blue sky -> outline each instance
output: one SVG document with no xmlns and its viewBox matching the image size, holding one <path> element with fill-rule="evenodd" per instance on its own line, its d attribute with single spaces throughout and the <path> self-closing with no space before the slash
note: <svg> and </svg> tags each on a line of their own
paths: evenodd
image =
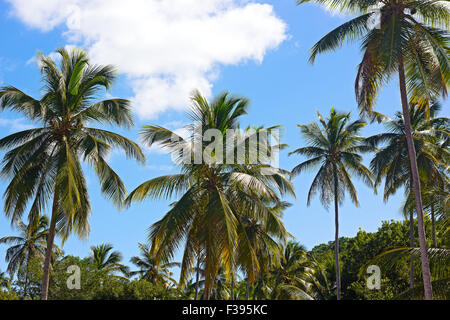
<svg viewBox="0 0 450 320">
<path fill-rule="evenodd" d="M 175 19 L 183 19 L 184 9 L 178 12 L 179 16 L 173 17 L 163 8 L 157 8 L 167 18 L 161 24 L 151 25 L 151 17 L 142 16 L 143 22 L 123 23 L 117 31 L 117 40 L 110 29 L 117 28 L 114 22 L 105 26 L 91 25 L 92 17 L 89 13 L 98 10 L 103 22 L 119 14 L 135 13 L 131 8 L 122 9 L 117 1 L 96 0 L 89 4 L 83 0 L 58 1 L 26 0 L 0 0 L 0 85 L 13 85 L 36 97 L 40 97 L 40 73 L 33 58 L 39 50 L 48 55 L 59 47 L 70 45 L 82 46 L 103 64 L 114 63 L 122 74 L 109 95 L 132 99 L 136 109 L 136 128 L 117 131 L 137 141 L 139 127 L 145 124 L 157 124 L 176 129 L 187 122 L 185 108 L 190 106 L 185 91 L 199 88 L 210 97 L 225 90 L 247 97 L 252 101 L 249 114 L 241 119 L 244 125 L 284 125 L 283 142 L 291 146 L 281 154 L 280 167 L 291 170 L 303 158 L 287 156 L 289 150 L 305 145 L 295 124 L 305 124 L 316 119 L 316 110 L 326 115 L 331 107 L 344 111 L 351 111 L 355 120 L 358 115 L 354 93 L 354 81 L 360 56 L 358 44 L 348 45 L 336 52 L 319 56 L 314 66 L 308 63 L 309 48 L 326 33 L 349 18 L 331 13 L 315 5 L 295 6 L 295 0 L 261 1 L 226 0 L 224 5 L 218 5 L 218 0 L 212 0 L 207 12 L 193 12 L 186 19 L 192 31 L 170 33 Z M 145 202 L 120 212 L 100 194 L 97 179 L 90 169 L 85 168 L 92 203 L 91 232 L 88 239 L 81 240 L 72 235 L 63 248 L 67 254 L 88 256 L 90 246 L 107 242 L 123 253 L 125 262 L 138 253 L 137 242 L 146 242 L 146 229 L 166 212 L 170 201 Z M 332 240 L 334 235 L 333 212 L 323 208 L 316 198 L 310 207 L 306 207 L 306 195 L 313 177 L 312 173 L 306 173 L 294 179 L 298 199 L 286 199 L 294 204 L 285 213 L 284 220 L 289 232 L 308 248 Z M 361 229 L 375 232 L 383 220 L 402 219 L 399 210 L 403 196 L 401 192 L 385 204 L 382 198 L 357 180 L 357 187 L 361 204 L 358 209 L 348 200 L 340 208 L 340 235 L 353 236 Z M 137 164 L 117 152 L 111 155 L 111 165 L 121 175 L 129 191 L 149 178 L 176 172 L 168 156 L 153 150 L 147 152 L 147 162 L 145 166 Z M 396 78 L 380 94 L 376 111 L 391 115 L 401 108 Z M 0 115 L 0 137 L 34 125 L 17 114 L 3 111 Z M 0 237 L 15 234 L 7 219 L 0 214 Z M 380 132 L 381 126 L 371 125 L 364 129 L 363 134 L 368 135 Z M 0 270 L 7 268 L 3 259 L 7 246 L 0 246 Z M 184 5 L 193 4 L 192 0 L 169 0 Z M 142 1 L 132 0 L 129 5 L 145 6 Z M 444 105 L 443 115 L 449 116 L 448 100 Z M 0 193 L 4 192 L 6 181 L 0 181 Z M 209 27 L 218 36 L 210 38 Z M 192 30 L 202 30 L 200 35 L 193 35 Z M 216 20 L 207 18 L 216 14 L 221 17 Z M 152 37 L 160 39 L 147 43 L 146 39 Z M 187 43 L 185 39 L 192 37 L 197 41 Z M 147 54 L 141 58 L 139 50 Z M 126 61 L 130 53 L 134 59 Z"/>
</svg>

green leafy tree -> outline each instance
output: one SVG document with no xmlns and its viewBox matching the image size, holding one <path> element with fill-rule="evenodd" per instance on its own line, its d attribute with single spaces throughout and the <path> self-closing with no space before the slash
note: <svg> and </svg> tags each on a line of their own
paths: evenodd
<svg viewBox="0 0 450 320">
<path fill-rule="evenodd" d="M 433 277 L 433 294 L 436 299 L 446 300 L 450 299 L 450 249 L 442 248 L 429 248 L 428 253 L 431 264 L 431 273 Z M 401 262 L 406 257 L 412 257 L 415 261 L 420 261 L 420 248 L 397 248 L 383 253 L 374 258 L 370 263 L 376 263 L 385 268 L 385 270 L 391 270 Z M 424 290 L 422 286 L 415 286 L 395 296 L 396 299 L 406 299 L 410 298 L 417 299 L 421 299 Z"/>
<path fill-rule="evenodd" d="M 340 238 L 340 250 L 343 299 L 360 300 L 385 300 L 394 299 L 409 289 L 409 279 L 408 274 L 410 257 L 405 253 L 398 259 L 389 261 L 387 256 L 385 260 L 390 263 L 390 267 L 374 262 L 374 258 L 388 251 L 404 248 L 409 242 L 410 221 L 383 221 L 377 232 L 368 232 L 361 230 L 352 238 Z M 309 252 L 324 271 L 329 283 L 335 282 L 335 265 L 331 262 L 334 249 L 334 242 L 316 246 Z M 381 290 L 371 290 L 367 288 L 366 280 L 368 276 L 367 267 L 372 264 L 379 265 L 381 269 Z M 414 221 L 415 239 L 413 247 L 418 247 L 417 228 L 417 220 Z M 421 279 L 421 268 L 415 268 L 414 279 Z M 427 217 L 426 232 L 431 232 L 431 225 Z M 417 266 L 420 262 L 415 256 L 413 265 Z M 332 296 L 324 297 L 326 299 L 334 298 Z M 316 271 L 316 279 L 320 276 Z"/>
<path fill-rule="evenodd" d="M 107 163 L 107 157 L 112 147 L 122 148 L 127 156 L 144 162 L 144 155 L 138 145 L 122 136 L 112 132 L 87 126 L 95 122 L 126 127 L 133 125 L 129 101 L 121 99 L 113 99 L 95 102 L 102 88 L 109 89 L 117 75 L 112 66 L 91 65 L 85 51 L 75 49 L 70 51 L 60 48 L 57 52 L 62 57 L 59 68 L 51 58 L 41 55 L 39 59 L 44 87 L 43 97 L 39 100 L 33 98 L 16 88 L 10 86 L 0 88 L 0 110 L 10 109 L 21 113 L 41 125 L 40 127 L 15 133 L 0 140 L 0 149 L 9 149 L 3 160 L 2 176 L 11 180 L 5 191 L 5 214 L 13 221 L 21 217 L 31 201 L 29 216 L 31 220 L 47 209 L 48 202 L 52 198 L 50 225 L 47 242 L 42 285 L 42 299 L 47 299 L 50 268 L 50 260 L 56 229 L 60 230 L 64 241 L 72 232 L 85 237 L 89 231 L 90 202 L 85 179 L 80 160 L 84 160 L 93 167 L 99 178 L 102 192 L 118 205 L 122 204 L 126 194 L 126 188 L 117 174 Z"/>
<path fill-rule="evenodd" d="M 95 300 L 176 300 L 181 299 L 182 296 L 178 290 L 174 288 L 168 288 L 163 284 L 153 284 L 145 280 L 134 280 L 129 282 L 125 282 L 115 279 L 108 279 L 105 283 L 94 292 L 92 299 Z"/>
<path fill-rule="evenodd" d="M 50 279 L 49 288 L 48 299 L 53 300 L 91 300 L 102 285 L 111 278 L 116 279 L 108 275 L 106 270 L 99 270 L 89 257 L 84 258 L 68 255 L 69 256 L 64 256 L 54 262 L 52 269 L 52 275 Z M 67 285 L 68 278 L 72 275 L 68 271 L 73 265 L 80 269 L 80 288 L 72 288 Z"/>
<path fill-rule="evenodd" d="M 359 134 L 360 130 L 367 124 L 360 120 L 350 122 L 350 113 L 340 113 L 331 108 L 330 117 L 326 121 L 319 112 L 318 114 L 320 126 L 314 122 L 307 125 L 299 125 L 301 131 L 309 146 L 297 149 L 289 154 L 300 154 L 308 158 L 292 170 L 292 175 L 298 175 L 305 170 L 321 166 L 313 181 L 308 194 L 307 203 L 310 204 L 313 197 L 319 190 L 321 203 L 327 208 L 334 200 L 335 214 L 335 248 L 336 280 L 337 300 L 341 299 L 341 287 L 339 257 L 339 205 L 343 202 L 346 190 L 348 192 L 354 205 L 359 206 L 359 202 L 356 189 L 351 178 L 351 174 L 358 176 L 369 186 L 373 186 L 373 174 L 362 163 L 361 153 L 373 151 L 373 147 L 362 144 L 364 140 Z"/>
<path fill-rule="evenodd" d="M 310 60 L 313 64 L 317 55 L 341 47 L 345 41 L 361 40 L 363 57 L 358 69 L 355 85 L 356 97 L 361 112 L 371 115 L 379 91 L 395 74 L 399 77 L 401 101 L 405 124 L 405 131 L 412 176 L 412 185 L 414 190 L 419 231 L 425 298 L 432 299 L 432 289 L 424 228 L 420 182 L 409 112 L 409 100 L 427 109 L 441 94 L 446 95 L 447 89 L 450 79 L 449 41 L 448 30 L 450 26 L 450 11 L 444 1 L 415 0 L 298 0 L 298 4 L 314 2 L 336 11 L 359 15 L 330 32 L 315 44 L 311 50 Z M 371 28 L 370 20 L 379 17 L 378 24 Z"/>
</svg>

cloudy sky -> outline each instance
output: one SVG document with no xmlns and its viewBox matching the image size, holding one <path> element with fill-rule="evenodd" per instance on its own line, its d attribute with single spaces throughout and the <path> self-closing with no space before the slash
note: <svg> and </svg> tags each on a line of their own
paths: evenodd
<svg viewBox="0 0 450 320">
<path fill-rule="evenodd" d="M 76 46 L 85 48 L 95 63 L 115 65 L 120 72 L 120 77 L 112 90 L 104 95 L 132 99 L 137 125 L 132 130 L 118 132 L 137 140 L 139 127 L 144 124 L 159 124 L 175 130 L 186 124 L 186 114 L 192 90 L 197 89 L 209 98 L 225 90 L 251 99 L 250 114 L 242 119 L 244 124 L 261 125 L 283 125 L 283 141 L 293 148 L 303 146 L 296 124 L 304 124 L 316 119 L 316 110 L 326 114 L 332 106 L 343 111 L 352 111 L 354 118 L 357 114 L 353 85 L 360 54 L 357 44 L 347 46 L 335 53 L 319 57 L 313 67 L 308 62 L 309 48 L 326 33 L 349 18 L 331 13 L 315 5 L 295 6 L 295 0 L 253 1 L 241 0 L 0 0 L 0 85 L 11 84 L 36 97 L 41 95 L 40 74 L 34 58 L 39 51 L 51 56 L 56 48 Z M 86 167 L 86 172 L 92 201 L 91 234 L 87 241 L 72 237 L 64 247 L 65 252 L 83 256 L 89 254 L 89 245 L 109 242 L 122 252 L 126 260 L 138 253 L 137 242 L 145 242 L 147 228 L 164 214 L 170 201 L 137 204 L 128 210 L 119 212 L 101 196 L 95 176 Z M 290 232 L 309 248 L 333 239 L 333 215 L 322 207 L 317 199 L 310 207 L 306 207 L 306 194 L 312 179 L 312 174 L 304 174 L 295 180 L 297 199 L 286 199 L 295 204 L 285 213 L 285 221 Z M 376 231 L 382 220 L 402 218 L 399 211 L 403 195 L 397 195 L 387 204 L 382 204 L 382 199 L 362 184 L 357 182 L 361 207 L 356 209 L 348 200 L 341 208 L 341 235 L 352 236 L 361 228 L 368 231 Z M 128 161 L 119 153 L 112 153 L 111 164 L 122 176 L 129 190 L 146 180 L 156 176 L 177 171 L 168 157 L 157 150 L 146 150 L 149 159 L 144 167 Z M 379 97 L 377 110 L 391 115 L 401 107 L 395 78 Z M 35 125 L 12 112 L 3 112 L 0 116 L 0 137 Z M 280 166 L 291 170 L 302 158 L 286 157 L 289 150 L 281 155 Z M 6 219 L 0 215 L 0 237 L 14 233 Z M 381 131 L 379 126 L 365 128 L 364 134 L 369 135 Z M 0 271 L 5 269 L 3 258 L 5 246 L 0 246 Z M 5 181 L 0 183 L 0 193 L 4 191 Z M 448 101 L 443 112 L 449 114 Z"/>
</svg>

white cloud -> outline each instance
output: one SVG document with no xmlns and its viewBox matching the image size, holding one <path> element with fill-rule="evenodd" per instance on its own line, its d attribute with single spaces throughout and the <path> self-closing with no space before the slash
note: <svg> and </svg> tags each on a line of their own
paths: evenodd
<svg viewBox="0 0 450 320">
<path fill-rule="evenodd" d="M 134 104 L 139 115 L 143 118 L 151 118 L 169 109 L 182 110 L 189 104 L 188 98 L 193 89 L 199 89 L 204 95 L 210 95 L 218 66 L 239 64 L 250 60 L 261 63 L 268 50 L 276 48 L 287 38 L 285 23 L 276 16 L 271 5 L 241 0 L 103 0 L 6 0 L 13 5 L 13 14 L 29 26 L 48 31 L 59 25 L 66 25 L 65 37 L 73 44 L 80 44 L 89 48 L 92 59 L 99 63 L 110 63 L 116 65 L 129 79 L 134 91 Z"/>
<path fill-rule="evenodd" d="M 27 123 L 25 119 L 23 118 L 10 119 L 6 118 L 0 118 L 0 127 L 5 127 L 9 129 L 9 132 L 14 132 L 27 130 L 33 128 L 32 124 Z"/>
</svg>

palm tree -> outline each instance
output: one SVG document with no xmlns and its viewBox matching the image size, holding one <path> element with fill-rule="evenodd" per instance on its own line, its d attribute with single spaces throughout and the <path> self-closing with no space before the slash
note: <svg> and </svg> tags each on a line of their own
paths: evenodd
<svg viewBox="0 0 450 320">
<path fill-rule="evenodd" d="M 180 263 L 174 262 L 157 263 L 154 255 L 152 254 L 149 246 L 139 243 L 139 248 L 141 253 L 141 257 L 136 256 L 132 257 L 130 261 L 139 268 L 139 270 L 130 272 L 130 276 L 136 275 L 140 275 L 141 279 L 143 279 L 155 285 L 159 283 L 166 284 L 170 282 L 175 286 L 177 282 L 172 278 L 172 273 L 169 268 L 180 267 Z"/>
<path fill-rule="evenodd" d="M 210 103 L 198 92 L 193 95 L 193 106 L 189 117 L 194 123 L 186 128 L 191 136 L 185 139 L 168 129 L 157 126 L 145 126 L 142 130 L 142 138 L 148 145 L 159 144 L 174 156 L 182 172 L 180 174 L 158 177 L 144 183 L 131 192 L 126 202 L 141 201 L 146 198 L 170 198 L 174 196 L 181 196 L 167 214 L 150 228 L 149 239 L 157 261 L 161 259 L 169 261 L 182 240 L 186 243 L 182 265 L 180 283 L 183 285 L 188 273 L 193 269 L 198 248 L 202 248 L 205 257 L 204 288 L 204 299 L 210 298 L 219 266 L 223 266 L 228 276 L 233 264 L 233 255 L 239 222 L 233 209 L 247 207 L 248 211 L 262 219 L 271 214 L 264 205 L 264 201 L 279 202 L 279 195 L 287 193 L 294 194 L 292 185 L 284 172 L 265 163 L 272 154 L 272 147 L 266 149 L 267 153 L 259 152 L 256 164 L 250 162 L 251 155 L 246 152 L 238 155 L 239 146 L 247 146 L 252 138 L 274 128 L 259 128 L 249 135 L 250 129 L 246 130 L 237 144 L 230 142 L 226 138 L 239 138 L 239 118 L 247 113 L 248 99 L 230 97 L 228 93 L 221 94 Z M 203 133 L 211 130 L 219 134 L 218 139 L 227 142 L 222 144 L 224 149 L 218 149 L 214 152 L 203 146 Z M 195 158 L 206 153 L 211 156 L 206 162 L 199 161 Z M 227 161 L 221 161 L 217 153 L 224 150 Z M 258 145 L 256 151 L 260 151 L 262 147 Z"/>
<path fill-rule="evenodd" d="M 219 266 L 218 271 L 215 280 L 215 284 L 212 291 L 211 295 L 211 299 L 214 300 L 227 300 L 230 298 L 231 294 L 227 275 L 224 268 Z"/>
<path fill-rule="evenodd" d="M 187 282 L 187 283 L 184 287 L 183 293 L 185 298 L 190 299 L 197 300 L 198 292 L 198 283 L 192 279 Z"/>
<path fill-rule="evenodd" d="M 291 241 L 283 248 L 280 266 L 272 269 L 271 276 L 274 282 L 271 298 L 274 299 L 286 299 L 313 300 L 309 292 L 312 284 L 311 281 L 314 275 L 314 270 L 312 265 L 306 254 L 306 250 L 303 246 L 296 242 Z"/>
<path fill-rule="evenodd" d="M 446 225 L 448 226 L 448 220 L 450 216 L 450 207 L 449 203 L 450 197 L 450 177 L 446 174 L 442 172 L 443 176 L 444 183 L 442 185 L 434 183 L 430 186 L 426 187 L 422 192 L 424 201 L 424 209 L 430 213 L 432 225 L 432 235 L 433 247 L 438 247 L 437 236 L 437 229 L 439 224 L 441 224 L 441 230 L 445 229 Z M 408 205 L 411 206 L 412 203 Z"/>
<path fill-rule="evenodd" d="M 19 270 L 24 270 L 25 277 L 23 297 L 27 297 L 28 273 L 29 275 L 28 263 L 31 259 L 36 258 L 43 259 L 45 252 L 48 233 L 48 218 L 42 215 L 36 223 L 31 222 L 28 226 L 20 220 L 17 220 L 15 224 L 20 234 L 17 236 L 7 236 L 0 239 L 0 244 L 13 245 L 7 249 L 5 259 L 8 264 L 7 270 L 12 278 L 15 273 Z"/>
<path fill-rule="evenodd" d="M 311 295 L 314 299 L 327 300 L 331 300 L 332 297 L 334 297 L 334 289 L 331 285 L 330 280 L 330 275 L 335 274 L 335 263 L 334 258 L 332 254 L 322 256 L 320 263 L 313 255 L 309 254 L 308 255 L 311 265 L 314 270 L 314 275 L 310 277 L 311 287 Z"/>
<path fill-rule="evenodd" d="M 313 122 L 308 125 L 299 125 L 303 135 L 308 142 L 309 146 L 298 149 L 290 153 L 302 155 L 310 158 L 296 167 L 291 172 L 295 176 L 307 169 L 311 169 L 320 165 L 320 169 L 315 177 L 309 190 L 307 202 L 309 206 L 313 197 L 320 190 L 320 199 L 323 205 L 327 208 L 334 199 L 335 213 L 335 251 L 337 299 L 341 299 L 341 286 L 339 260 L 339 221 L 338 206 L 344 201 L 345 191 L 349 192 L 352 202 L 359 207 L 357 192 L 351 179 L 350 173 L 354 174 L 363 179 L 366 184 L 373 186 L 371 171 L 363 165 L 361 153 L 369 152 L 375 150 L 371 146 L 362 144 L 364 139 L 358 135 L 360 130 L 367 124 L 360 120 L 349 123 L 351 114 L 340 113 L 331 108 L 330 117 L 325 121 L 319 112 L 318 115 L 321 127 L 317 123 Z"/>
<path fill-rule="evenodd" d="M 90 202 L 85 179 L 81 165 L 80 158 L 93 167 L 100 180 L 102 192 L 120 206 L 125 197 L 126 189 L 120 178 L 107 163 L 106 159 L 112 147 L 120 147 L 127 156 L 143 162 L 145 157 L 138 145 L 124 137 L 109 131 L 88 126 L 95 121 L 103 125 L 111 124 L 128 128 L 133 124 L 129 101 L 121 99 L 111 99 L 95 103 L 101 88 L 109 89 L 116 77 L 116 72 L 112 66 L 91 65 L 85 51 L 75 49 L 70 51 L 58 49 L 61 60 L 59 68 L 51 58 L 40 55 L 39 59 L 44 85 L 44 94 L 40 101 L 11 86 L 0 88 L 0 108 L 17 111 L 41 125 L 40 127 L 15 133 L 0 140 L 0 149 L 9 149 L 3 160 L 2 175 L 11 180 L 5 192 L 5 214 L 13 221 L 21 217 L 31 200 L 31 204 L 29 213 L 30 221 L 47 208 L 48 202 L 52 198 L 50 225 L 43 272 L 42 289 L 42 299 L 47 300 L 50 268 L 50 259 L 56 230 L 60 229 L 64 242 L 73 231 L 80 236 L 87 236 L 89 228 Z"/>
<path fill-rule="evenodd" d="M 201 276 L 204 272 L 204 270 L 200 268 L 203 261 L 204 263 L 204 253 L 202 249 L 199 248 L 195 250 L 196 254 L 195 252 L 196 265 L 194 270 L 195 274 L 195 287 L 194 300 L 198 300 L 200 286 L 203 281 L 200 280 Z"/>
<path fill-rule="evenodd" d="M 385 179 L 383 199 L 387 201 L 391 195 L 395 194 L 400 187 L 407 186 L 406 191 L 413 194 L 412 190 L 411 177 L 412 177 L 405 131 L 405 122 L 402 112 L 397 112 L 394 119 L 375 112 L 376 120 L 384 125 L 387 132 L 368 137 L 366 141 L 370 146 L 377 147 L 383 143 L 382 149 L 377 150 L 375 156 L 371 162 L 371 168 L 376 178 L 375 185 L 378 186 Z M 409 112 L 411 116 L 412 131 L 417 158 L 417 162 L 420 176 L 421 184 L 425 186 L 430 186 L 435 185 L 441 187 L 445 184 L 445 173 L 442 172 L 441 168 L 446 165 L 449 155 L 447 148 L 443 147 L 439 141 L 444 137 L 449 137 L 448 129 L 449 119 L 444 117 L 437 117 L 437 114 L 441 108 L 440 104 L 436 103 L 431 106 L 429 111 L 430 117 L 429 121 L 425 117 L 425 109 L 413 103 L 411 103 Z"/>
<path fill-rule="evenodd" d="M 104 271 L 106 275 L 113 275 L 117 272 L 121 272 L 123 274 L 127 277 L 129 273 L 128 267 L 120 263 L 122 259 L 122 254 L 118 251 L 113 251 L 113 246 L 107 243 L 95 246 L 91 246 L 91 255 L 88 260 L 94 265 L 95 269 L 100 271 Z M 118 278 L 123 278 L 122 276 Z"/>
<path fill-rule="evenodd" d="M 371 169 L 375 176 L 375 185 L 378 186 L 384 178 L 384 201 L 388 201 L 389 197 L 397 192 L 399 188 L 406 186 L 407 201 L 404 210 L 405 214 L 409 214 L 410 226 L 410 246 L 414 248 L 414 193 L 412 187 L 412 175 L 405 132 L 405 124 L 402 112 L 397 112 L 394 119 L 375 112 L 376 120 L 385 126 L 387 132 L 375 135 L 366 139 L 367 143 L 375 148 L 384 143 L 383 148 L 377 151 L 371 163 Z M 426 110 L 411 102 L 409 112 L 411 116 L 411 123 L 420 179 L 422 187 L 430 186 L 443 187 L 445 182 L 444 174 L 441 169 L 448 158 L 448 151 L 438 142 L 448 135 L 448 118 L 436 117 L 441 108 L 440 104 L 436 103 L 431 106 L 429 111 L 430 119 L 426 119 L 425 114 Z M 411 260 L 410 275 L 410 285 L 414 288 L 414 264 Z M 431 214 L 434 227 L 434 208 Z"/>
<path fill-rule="evenodd" d="M 363 59 L 359 66 L 355 84 L 356 96 L 361 112 L 371 115 L 377 95 L 381 87 L 397 74 L 399 78 L 402 109 L 404 117 L 409 159 L 411 164 L 412 181 L 415 197 L 418 225 L 425 299 L 433 299 L 425 234 L 419 176 L 409 114 L 408 97 L 412 101 L 427 108 L 441 94 L 446 95 L 448 85 L 450 80 L 449 39 L 447 30 L 450 26 L 450 12 L 445 2 L 441 1 L 417 0 L 298 0 L 298 4 L 313 2 L 323 5 L 330 9 L 351 14 L 358 13 L 359 15 L 330 32 L 315 44 L 311 50 L 310 62 L 314 63 L 316 56 L 321 53 L 337 49 L 347 40 L 362 40 Z M 375 18 L 379 18 L 379 24 L 372 29 L 369 23 Z"/>
<path fill-rule="evenodd" d="M 288 208 L 291 204 L 286 202 L 282 202 L 272 205 L 266 204 L 269 212 L 271 212 L 270 220 L 260 221 L 249 214 L 245 215 L 238 215 L 239 222 L 238 239 L 236 250 L 236 262 L 246 276 L 247 285 L 246 292 L 246 300 L 249 300 L 250 287 L 258 279 L 262 279 L 269 274 L 271 268 L 278 266 L 280 263 L 280 259 L 282 254 L 279 242 L 285 243 L 289 235 L 281 219 L 284 209 Z M 252 259 L 257 256 L 257 260 Z"/>
</svg>

